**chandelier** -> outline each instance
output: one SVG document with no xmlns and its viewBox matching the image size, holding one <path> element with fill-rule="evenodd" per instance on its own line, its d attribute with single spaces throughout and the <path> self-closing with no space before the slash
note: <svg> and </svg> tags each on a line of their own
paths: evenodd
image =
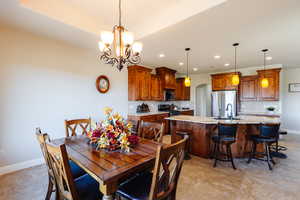
<svg viewBox="0 0 300 200">
<path fill-rule="evenodd" d="M 98 43 L 101 54 L 100 59 L 104 61 L 106 64 L 110 64 L 115 67 L 121 71 L 123 67 L 129 64 L 137 64 L 141 62 L 140 54 L 143 47 L 142 43 L 138 42 L 134 42 L 134 38 L 133 33 L 129 32 L 122 26 L 121 15 L 121 0 L 119 0 L 119 24 L 114 26 L 112 32 L 108 31 L 102 31 L 100 35 L 101 41 Z"/>
</svg>

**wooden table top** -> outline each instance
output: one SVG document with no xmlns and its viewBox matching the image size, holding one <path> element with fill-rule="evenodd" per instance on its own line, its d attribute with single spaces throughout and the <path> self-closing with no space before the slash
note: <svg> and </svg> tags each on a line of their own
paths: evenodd
<svg viewBox="0 0 300 200">
<path fill-rule="evenodd" d="M 60 144 L 64 143 L 66 146 L 69 158 L 85 170 L 99 182 L 105 184 L 109 182 L 117 181 L 120 179 L 133 172 L 144 169 L 150 166 L 150 165 L 154 165 L 157 147 L 158 147 L 159 143 L 149 140 L 141 140 L 136 147 L 132 148 L 131 152 L 127 153 L 115 151 L 111 152 L 104 150 L 96 150 L 89 143 L 89 139 L 85 136 L 72 136 L 72 137 L 57 139 L 51 142 L 55 144 Z"/>
</svg>

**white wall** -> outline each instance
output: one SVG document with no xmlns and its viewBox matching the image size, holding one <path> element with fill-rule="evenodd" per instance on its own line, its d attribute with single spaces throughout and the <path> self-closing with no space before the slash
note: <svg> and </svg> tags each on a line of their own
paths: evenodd
<svg viewBox="0 0 300 200">
<path fill-rule="evenodd" d="M 125 116 L 127 113 L 128 102 L 127 85 L 127 69 L 120 72 L 108 65 L 101 64 L 97 52 L 78 48 L 62 42 L 50 39 L 13 28 L 5 27 L 0 27 L 0 121 L 0 167 L 38 158 L 41 157 L 40 150 L 34 134 L 35 127 L 41 127 L 42 130 L 50 134 L 52 138 L 62 137 L 65 135 L 64 124 L 64 119 L 69 119 L 86 117 L 90 116 L 95 120 L 99 120 L 102 116 L 102 109 L 106 106 L 110 106 Z M 111 83 L 111 88 L 107 94 L 102 94 L 98 93 L 95 87 L 95 79 L 102 74 L 107 75 Z"/>
<path fill-rule="evenodd" d="M 284 69 L 283 74 L 283 85 L 282 92 L 283 90 L 282 107 L 282 124 L 283 128 L 289 130 L 289 132 L 300 133 L 300 93 L 289 93 L 288 88 L 288 84 L 291 83 L 300 83 L 300 68 L 294 68 L 292 69 Z"/>
</svg>

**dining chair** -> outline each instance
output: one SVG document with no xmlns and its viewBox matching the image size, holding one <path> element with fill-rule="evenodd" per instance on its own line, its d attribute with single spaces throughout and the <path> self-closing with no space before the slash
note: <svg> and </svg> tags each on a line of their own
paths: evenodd
<svg viewBox="0 0 300 200">
<path fill-rule="evenodd" d="M 49 155 L 46 146 L 46 142 L 50 142 L 50 139 L 48 134 L 46 133 L 42 133 L 42 132 L 40 128 L 36 128 L 36 136 L 41 148 L 42 153 L 47 167 L 48 175 L 48 186 L 47 193 L 45 199 L 45 200 L 49 200 L 50 199 L 53 192 L 56 192 L 56 197 L 57 199 L 59 194 L 58 194 L 56 189 L 55 188 L 56 183 L 55 180 L 52 168 L 49 159 Z M 71 173 L 73 178 L 77 178 L 87 173 L 72 161 L 70 159 L 69 161 L 70 166 L 71 170 Z"/>
<path fill-rule="evenodd" d="M 139 127 L 140 123 L 140 120 L 126 120 L 133 125 L 132 126 L 131 132 L 134 134 L 138 134 Z"/>
<path fill-rule="evenodd" d="M 78 178 L 74 179 L 72 175 L 65 144 L 57 145 L 52 144 L 47 142 L 46 147 L 48 152 L 50 164 L 53 170 L 54 178 L 55 176 L 56 187 L 58 191 L 60 199 L 67 200 L 97 200 L 102 199 L 102 195 L 99 189 L 99 183 L 93 178 L 90 175 L 86 174 Z"/>
<path fill-rule="evenodd" d="M 161 143 L 162 143 L 163 138 L 164 134 L 164 123 L 149 122 L 141 121 L 139 125 L 138 134 L 141 138 L 154 140 L 155 141 Z"/>
<path fill-rule="evenodd" d="M 87 135 L 90 130 L 91 132 L 91 118 L 87 118 L 89 119 L 83 119 L 65 120 L 66 137 L 67 135 L 67 137 L 71 136 L 75 136 L 80 134 L 80 132 L 82 136 L 83 135 Z M 81 128 L 81 132 L 78 129 Z"/>
<path fill-rule="evenodd" d="M 153 173 L 149 172 L 145 172 L 134 177 L 121 183 L 117 191 L 117 198 L 124 198 L 130 200 L 164 200 L 162 199 L 175 200 L 176 198 L 176 191 L 178 182 L 184 159 L 185 147 L 188 137 L 189 136 L 185 136 L 185 138 L 176 143 L 172 144 L 160 144 L 157 150 L 155 165 Z"/>
</svg>

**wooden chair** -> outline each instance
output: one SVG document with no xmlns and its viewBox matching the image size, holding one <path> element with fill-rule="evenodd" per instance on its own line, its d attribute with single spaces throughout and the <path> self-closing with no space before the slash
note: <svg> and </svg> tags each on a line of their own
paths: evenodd
<svg viewBox="0 0 300 200">
<path fill-rule="evenodd" d="M 169 145 L 160 145 L 157 150 L 156 160 L 153 174 L 149 172 L 145 172 L 121 184 L 117 192 L 117 196 L 120 197 L 131 200 L 143 200 L 147 199 L 152 200 L 164 200 L 162 199 L 175 200 L 176 198 L 176 191 L 179 177 L 184 159 L 185 147 L 188 138 L 187 135 L 184 139 L 176 143 Z"/>
<path fill-rule="evenodd" d="M 42 153 L 45 160 L 46 166 L 47 164 L 48 176 L 49 180 L 48 181 L 48 188 L 47 193 L 45 199 L 48 200 L 50 199 L 53 192 L 56 192 L 56 197 L 58 200 L 59 196 L 59 195 L 55 189 L 56 182 L 54 177 L 53 170 L 50 163 L 49 156 L 46 146 L 46 142 L 50 142 L 50 139 L 47 133 L 42 133 L 40 128 L 36 128 L 36 136 L 41 148 Z M 73 178 L 77 178 L 87 173 L 72 161 L 69 160 L 69 164 L 71 169 L 71 173 Z"/>
<path fill-rule="evenodd" d="M 141 137 L 146 139 L 150 139 L 155 141 L 158 142 L 162 143 L 164 132 L 164 123 L 147 122 L 141 121 L 139 125 L 138 134 Z"/>
<path fill-rule="evenodd" d="M 102 195 L 99 190 L 99 183 L 87 174 L 75 179 L 72 176 L 71 169 L 68 161 L 68 157 L 65 144 L 57 146 L 46 142 L 46 147 L 48 152 L 50 165 L 51 165 L 55 179 L 57 191 L 58 191 L 60 199 L 67 200 L 98 200 L 102 198 Z"/>
<path fill-rule="evenodd" d="M 140 120 L 128 120 L 128 122 L 129 122 L 133 125 L 132 129 L 132 133 L 137 134 L 138 134 L 139 127 L 140 123 Z"/>
<path fill-rule="evenodd" d="M 91 118 L 87 118 L 89 119 L 83 119 L 65 120 L 65 122 L 66 136 L 68 137 L 70 136 L 75 136 L 79 134 L 79 131 L 77 129 L 79 126 L 81 129 L 81 134 L 86 136 L 91 129 Z M 70 134 L 71 132 L 71 135 Z"/>
<path fill-rule="evenodd" d="M 48 200 L 50 199 L 52 193 L 55 192 L 54 185 L 55 187 L 55 181 L 53 173 L 53 171 L 49 162 L 48 152 L 47 151 L 46 146 L 46 142 L 50 141 L 49 140 L 48 134 L 44 133 L 42 133 L 40 128 L 36 128 L 36 136 L 41 148 L 42 153 L 46 164 L 47 165 L 48 175 L 48 188 L 47 193 L 45 199 Z M 56 196 L 58 196 L 57 193 Z"/>
</svg>

